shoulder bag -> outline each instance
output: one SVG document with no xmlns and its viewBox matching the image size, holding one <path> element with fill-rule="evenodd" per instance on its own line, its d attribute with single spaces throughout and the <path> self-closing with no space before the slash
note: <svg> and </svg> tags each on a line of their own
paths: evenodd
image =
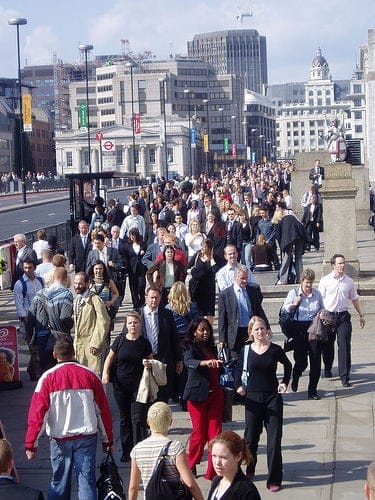
<svg viewBox="0 0 375 500">
<path fill-rule="evenodd" d="M 299 318 L 298 317 L 298 311 L 299 305 L 292 311 L 287 311 L 281 306 L 279 313 L 279 324 L 282 332 L 288 339 L 293 338 L 294 332 L 294 325 L 295 317 Z M 298 294 L 298 288 L 296 288 L 295 291 L 296 297 Z"/>
</svg>

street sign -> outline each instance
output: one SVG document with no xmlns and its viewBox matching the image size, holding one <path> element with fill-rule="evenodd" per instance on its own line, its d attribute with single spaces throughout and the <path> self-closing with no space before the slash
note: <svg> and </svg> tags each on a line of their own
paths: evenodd
<svg viewBox="0 0 375 500">
<path fill-rule="evenodd" d="M 231 147 L 232 151 L 232 157 L 235 158 L 236 158 L 237 154 L 237 145 L 236 143 L 232 143 Z"/>
<path fill-rule="evenodd" d="M 100 142 L 101 140 L 102 142 L 103 137 L 103 133 L 99 132 L 97 132 L 96 135 L 96 140 Z"/>
<path fill-rule="evenodd" d="M 229 151 L 229 141 L 227 137 L 224 137 L 223 144 L 224 153 L 228 153 Z"/>
<path fill-rule="evenodd" d="M 194 128 L 190 128 L 190 143 L 192 148 L 195 148 L 196 146 L 196 129 Z"/>
<path fill-rule="evenodd" d="M 105 152 L 114 152 L 116 148 L 115 147 L 115 142 L 110 140 L 105 140 L 107 141 L 102 142 L 102 151 Z"/>
</svg>

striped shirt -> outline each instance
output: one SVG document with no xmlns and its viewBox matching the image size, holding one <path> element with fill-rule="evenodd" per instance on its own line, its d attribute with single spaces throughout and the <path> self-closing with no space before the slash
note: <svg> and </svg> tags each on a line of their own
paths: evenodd
<svg viewBox="0 0 375 500">
<path fill-rule="evenodd" d="M 149 481 L 151 477 L 161 451 L 163 448 L 171 439 L 165 436 L 150 436 L 150 437 L 137 444 L 132 450 L 130 455 L 133 460 L 134 458 L 141 474 L 144 492 L 146 489 Z M 185 447 L 179 440 L 172 440 L 168 450 L 168 454 L 164 466 L 164 477 L 170 481 L 175 481 L 179 480 L 179 474 L 176 468 L 176 457 L 185 451 Z"/>
</svg>

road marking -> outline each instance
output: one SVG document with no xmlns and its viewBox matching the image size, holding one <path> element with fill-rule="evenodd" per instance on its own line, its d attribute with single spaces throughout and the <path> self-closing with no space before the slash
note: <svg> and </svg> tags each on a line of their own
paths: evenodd
<svg viewBox="0 0 375 500">
<path fill-rule="evenodd" d="M 56 214 L 54 213 L 50 213 L 46 215 L 50 216 L 54 216 Z"/>
<path fill-rule="evenodd" d="M 27 219 L 23 220 L 21 220 L 21 223 L 25 223 L 30 221 Z"/>
</svg>

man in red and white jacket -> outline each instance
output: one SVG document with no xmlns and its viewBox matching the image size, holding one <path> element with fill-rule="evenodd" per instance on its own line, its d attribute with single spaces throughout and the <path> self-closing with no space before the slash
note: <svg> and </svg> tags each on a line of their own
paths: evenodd
<svg viewBox="0 0 375 500">
<path fill-rule="evenodd" d="M 48 498 L 59 499 L 70 498 L 71 482 L 71 474 L 74 466 L 77 475 L 78 495 L 79 500 L 97 500 L 95 476 L 97 440 L 98 431 L 100 431 L 104 450 L 111 448 L 113 443 L 112 418 L 108 402 L 101 381 L 93 371 L 75 361 L 73 344 L 70 338 L 65 338 L 56 342 L 53 355 L 57 361 L 57 365 L 44 373 L 39 380 L 31 401 L 28 418 L 28 425 L 25 442 L 27 459 L 33 459 L 36 455 L 39 437 L 45 429 L 50 439 L 50 450 L 53 475 L 49 490 Z"/>
</svg>

